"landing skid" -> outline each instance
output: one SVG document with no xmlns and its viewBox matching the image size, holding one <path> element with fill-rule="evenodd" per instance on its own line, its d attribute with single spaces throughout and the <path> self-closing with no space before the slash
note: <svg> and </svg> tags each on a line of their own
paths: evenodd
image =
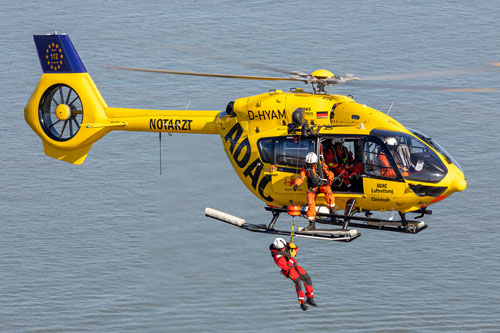
<svg viewBox="0 0 500 333">
<path fill-rule="evenodd" d="M 343 230 L 347 230 L 348 227 L 363 228 L 369 229 L 390 231 L 415 234 L 427 228 L 427 226 L 423 221 L 411 220 L 406 219 L 405 214 L 399 213 L 401 220 L 399 221 L 395 221 L 388 219 L 371 218 L 368 214 L 365 216 L 355 216 L 353 215 L 359 212 L 354 208 L 355 200 L 352 199 L 347 202 L 344 214 L 329 214 L 318 212 L 317 214 L 316 223 L 319 223 L 333 225 L 339 225 L 343 226 Z M 273 217 L 283 212 L 288 212 L 287 208 L 269 207 L 265 207 L 265 209 L 273 213 Z M 425 214 L 430 214 L 433 212 L 424 210 L 419 212 L 421 217 Z M 353 221 L 362 221 L 360 222 L 351 222 Z M 272 228 L 272 220 L 270 226 Z"/>
<path fill-rule="evenodd" d="M 274 234 L 286 236 L 291 236 L 292 232 L 283 230 L 275 229 L 274 225 L 281 212 L 273 212 L 273 219 L 269 225 L 263 224 L 252 224 L 248 223 L 243 219 L 209 208 L 205 208 L 205 215 L 207 216 L 233 225 L 249 231 L 270 234 Z M 294 237 L 300 237 L 305 238 L 349 242 L 359 237 L 361 234 L 355 230 L 341 229 L 324 229 L 306 230 L 302 228 L 298 228 L 294 233 Z"/>
</svg>

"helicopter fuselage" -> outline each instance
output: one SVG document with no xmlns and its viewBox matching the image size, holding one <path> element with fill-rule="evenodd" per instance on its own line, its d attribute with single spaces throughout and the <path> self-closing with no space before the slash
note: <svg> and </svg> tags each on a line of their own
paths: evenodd
<svg viewBox="0 0 500 333">
<path fill-rule="evenodd" d="M 271 207 L 306 204 L 306 185 L 302 185 L 295 193 L 293 186 L 309 152 L 315 152 L 326 160 L 326 151 L 344 151 L 345 155 L 335 155 L 337 159 L 342 158 L 343 171 L 333 170 L 339 174 L 331 186 L 336 199 L 336 209 L 343 209 L 350 198 L 355 200 L 358 211 L 396 211 L 403 213 L 420 210 L 466 188 L 465 177 L 460 167 L 446 151 L 431 139 L 419 132 L 408 129 L 390 116 L 354 101 L 351 97 L 321 93 L 309 93 L 297 88 L 287 92 L 276 90 L 230 102 L 225 111 L 213 110 L 152 110 L 108 107 L 82 63 L 68 35 L 39 35 L 34 37 L 41 65 L 44 73 L 25 108 L 25 120 L 42 140 L 45 153 L 54 158 L 75 164 L 83 163 L 93 143 L 113 130 L 182 133 L 217 134 L 221 136 L 223 147 L 233 167 L 241 180 L 252 193 Z M 326 203 L 322 194 L 317 199 L 320 205 Z"/>
<path fill-rule="evenodd" d="M 352 162 L 356 161 L 362 170 L 351 177 L 349 187 L 341 177 L 332 186 L 338 209 L 343 209 L 348 199 L 355 198 L 358 209 L 363 210 L 410 212 L 418 210 L 443 199 L 455 192 L 465 189 L 466 183 L 462 171 L 450 158 L 423 141 L 391 117 L 370 107 L 357 103 L 350 97 L 339 95 L 317 95 L 295 90 L 289 92 L 276 91 L 236 100 L 230 110 L 221 113 L 215 122 L 217 130 L 221 136 L 224 149 L 236 172 L 248 189 L 268 205 L 281 207 L 292 204 L 305 205 L 307 187 L 303 184 L 297 192 L 293 192 L 293 185 L 304 163 L 305 155 L 310 151 L 315 151 L 319 156 L 323 156 L 323 148 L 328 145 L 343 144 L 352 155 Z M 402 160 L 391 157 L 391 151 L 383 141 L 385 137 L 397 137 L 400 147 L 404 145 L 407 156 L 406 167 L 413 170 L 412 174 L 400 170 Z M 298 109 L 303 109 L 304 120 L 309 126 L 308 134 L 301 130 L 290 132 L 292 113 Z M 387 171 L 376 158 L 383 153 L 389 156 L 391 172 Z M 317 199 L 320 205 L 326 203 L 322 194 Z"/>
</svg>

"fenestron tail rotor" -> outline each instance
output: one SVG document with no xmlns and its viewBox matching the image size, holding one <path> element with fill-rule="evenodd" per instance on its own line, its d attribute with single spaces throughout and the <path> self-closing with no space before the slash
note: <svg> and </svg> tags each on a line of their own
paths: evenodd
<svg viewBox="0 0 500 333">
<path fill-rule="evenodd" d="M 40 102 L 39 113 L 39 118 L 40 124 L 45 133 L 52 139 L 58 141 L 65 141 L 74 137 L 79 130 L 83 119 L 83 109 L 81 100 L 75 90 L 68 86 L 63 84 L 57 84 L 46 89 Z"/>
</svg>

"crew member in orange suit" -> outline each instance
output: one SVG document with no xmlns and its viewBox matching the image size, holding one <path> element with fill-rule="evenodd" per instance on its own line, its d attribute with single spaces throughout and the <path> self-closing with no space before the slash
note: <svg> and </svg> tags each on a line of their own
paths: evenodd
<svg viewBox="0 0 500 333">
<path fill-rule="evenodd" d="M 396 178 L 396 174 L 389 162 L 384 152 L 382 152 L 378 155 L 378 159 L 382 165 L 381 176 L 391 178 Z M 389 148 L 393 156 L 397 162 L 401 160 L 396 150 L 397 144 L 397 140 L 392 137 L 387 137 L 384 141 Z M 403 163 L 397 163 L 397 166 L 403 176 L 407 176 L 410 174 L 409 170 L 401 165 Z"/>
<path fill-rule="evenodd" d="M 336 160 L 334 148 L 329 144 L 327 146 L 326 144 L 322 146 L 323 148 L 323 154 L 325 162 L 329 168 L 329 169 L 333 171 L 337 166 L 338 168 L 338 164 Z"/>
<path fill-rule="evenodd" d="M 381 171 L 381 176 L 389 178 L 396 178 L 396 174 L 392 167 L 391 166 L 384 152 L 383 151 L 379 153 L 378 157 L 377 157 L 382 166 Z"/>
<path fill-rule="evenodd" d="M 334 173 L 336 175 L 342 174 L 343 171 L 350 167 L 354 160 L 352 153 L 340 142 L 336 142 L 333 147 L 330 145 L 325 145 L 323 153 L 325 161 L 327 165 Z"/>
<path fill-rule="evenodd" d="M 308 309 L 307 304 L 316 307 L 317 305 L 314 299 L 312 280 L 304 268 L 298 265 L 297 261 L 294 257 L 298 251 L 298 247 L 292 243 L 287 243 L 283 238 L 277 237 L 270 246 L 271 254 L 276 263 L 281 269 L 281 273 L 286 277 L 291 279 L 295 284 L 298 299 L 301 309 L 305 311 Z M 304 284 L 306 292 L 307 300 L 305 300 L 305 296 L 302 290 L 302 283 Z"/>
<path fill-rule="evenodd" d="M 347 169 L 345 169 L 341 175 L 342 175 L 344 184 L 345 184 L 348 189 L 351 187 L 351 181 L 352 177 L 361 173 L 363 169 L 363 166 L 361 162 L 357 160 L 355 160 L 352 165 L 352 166 Z"/>
<path fill-rule="evenodd" d="M 308 209 L 306 213 L 309 221 L 309 226 L 305 229 L 315 229 L 316 207 L 315 203 L 317 194 L 323 192 L 331 214 L 334 214 L 335 199 L 330 186 L 334 179 L 334 175 L 322 161 L 318 161 L 318 156 L 313 152 L 311 152 L 306 155 L 306 164 L 302 169 L 299 178 L 294 182 L 293 189 L 295 192 L 306 179 L 308 188 L 307 197 Z"/>
</svg>

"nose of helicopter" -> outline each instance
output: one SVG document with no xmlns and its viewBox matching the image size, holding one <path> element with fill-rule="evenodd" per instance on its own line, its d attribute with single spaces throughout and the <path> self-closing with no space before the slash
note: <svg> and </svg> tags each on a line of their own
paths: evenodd
<svg viewBox="0 0 500 333">
<path fill-rule="evenodd" d="M 456 168 L 453 173 L 453 178 L 451 183 L 449 189 L 451 193 L 450 194 L 454 192 L 458 192 L 462 191 L 466 189 L 467 183 L 465 177 L 463 173 L 460 169 Z"/>
<path fill-rule="evenodd" d="M 465 190 L 465 189 L 467 185 L 465 178 L 465 177 L 462 173 L 462 177 L 456 177 L 454 183 L 455 187 L 457 191 L 461 191 Z"/>
</svg>

